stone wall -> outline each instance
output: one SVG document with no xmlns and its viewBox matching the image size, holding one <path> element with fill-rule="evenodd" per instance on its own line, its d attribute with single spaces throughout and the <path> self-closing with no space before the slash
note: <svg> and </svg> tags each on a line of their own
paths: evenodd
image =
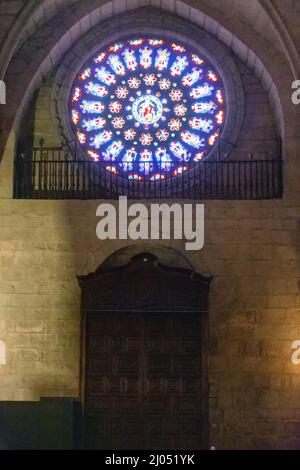
<svg viewBox="0 0 300 470">
<path fill-rule="evenodd" d="M 2 0 L 0 6 L 0 40 L 3 44 L 15 19 L 24 5 L 25 2 L 22 0 Z"/>
<path fill-rule="evenodd" d="M 254 160 L 278 158 L 278 130 L 276 129 L 275 120 L 271 107 L 268 94 L 259 80 L 252 71 L 239 60 L 235 58 L 241 76 L 241 80 L 245 99 L 245 111 L 244 118 L 240 134 L 236 144 L 237 146 L 233 151 L 231 157 L 238 160 L 245 160 L 251 158 L 250 155 L 252 155 Z"/>
<path fill-rule="evenodd" d="M 293 448 L 300 443 L 299 417 L 300 413 L 300 369 L 291 364 L 291 343 L 300 337 L 300 298 L 299 287 L 300 275 L 299 258 L 300 244 L 298 220 L 299 212 L 293 201 L 286 198 L 282 201 L 241 202 L 237 201 L 219 201 L 205 203 L 205 248 L 200 252 L 184 252 L 183 241 L 161 241 L 163 245 L 180 249 L 198 271 L 214 275 L 210 298 L 210 338 L 209 361 L 210 400 L 210 442 L 218 448 Z M 18 201 L 1 199 L 0 204 L 0 280 L 1 336 L 7 343 L 7 364 L 1 367 L 0 400 L 37 399 L 41 396 L 78 396 L 79 360 L 79 323 L 80 293 L 75 275 L 93 271 L 111 254 L 123 245 L 118 241 L 98 241 L 95 234 L 97 201 Z"/>
<path fill-rule="evenodd" d="M 61 146 L 63 139 L 59 132 L 57 119 L 55 117 L 55 105 L 52 100 L 53 86 L 53 74 L 50 74 L 41 88 L 37 92 L 32 102 L 31 102 L 21 127 L 20 134 L 21 138 L 20 140 L 24 142 L 24 149 L 28 148 L 31 150 L 32 145 L 39 147 L 41 138 L 45 141 L 44 145 L 48 147 L 57 147 Z"/>
<path fill-rule="evenodd" d="M 284 46 L 289 37 L 275 45 L 278 31 L 254 1 L 247 11 L 243 2 L 227 0 L 221 12 L 215 2 L 196 2 L 151 2 L 163 9 L 173 5 L 170 11 L 203 25 L 247 58 L 248 65 L 253 61 L 252 71 L 259 69 L 268 84 L 263 64 L 238 40 L 237 35 L 257 53 L 274 79 L 269 85 L 271 91 L 278 90 L 276 110 L 280 111 L 279 96 L 285 114 L 280 118 L 285 124 L 285 190 L 283 199 L 276 201 L 205 201 L 205 246 L 201 252 L 184 252 L 184 241 L 160 241 L 162 245 L 174 247 L 183 253 L 198 271 L 211 274 L 213 278 L 210 297 L 209 391 L 210 399 L 210 444 L 218 448 L 300 448 L 300 367 L 291 364 L 291 343 L 300 337 L 300 248 L 299 225 L 300 216 L 299 111 L 291 104 L 290 89 L 292 75 L 288 66 Z M 74 3 L 71 16 L 68 10 L 61 16 L 55 37 L 51 34 L 57 24 L 53 6 L 52 14 L 45 9 L 42 22 L 48 21 L 48 29 L 40 27 L 41 23 L 32 21 L 31 33 L 25 28 L 28 40 L 18 51 L 8 70 L 9 108 L 5 108 L 5 130 L 12 128 L 0 170 L 0 340 L 5 341 L 7 349 L 7 363 L 0 366 L 0 400 L 37 400 L 41 396 L 79 396 L 79 367 L 80 293 L 75 275 L 93 271 L 111 254 L 129 242 L 96 240 L 96 201 L 23 201 L 11 200 L 15 146 L 13 121 L 26 91 L 38 82 L 37 73 L 45 79 L 45 73 L 59 58 L 58 49 L 63 54 L 73 41 L 103 18 L 114 15 L 111 10 L 100 9 L 98 20 L 92 12 L 86 22 L 80 17 L 92 10 L 97 2 L 90 1 Z M 264 144 L 275 135 L 266 97 L 253 75 L 239 65 L 246 94 L 249 120 L 245 120 L 241 136 L 246 155 L 259 142 L 258 155 L 271 151 Z M 45 81 L 39 92 L 28 127 L 34 129 L 35 142 L 51 129 L 45 144 L 56 145 L 57 134 L 54 121 L 49 123 L 45 108 L 50 107 L 52 83 Z M 299 43 L 299 25 L 292 22 L 291 35 Z M 219 23 L 190 7 L 192 3 L 216 19 Z M 24 69 L 25 56 L 27 81 L 17 81 Z M 297 9 L 295 1 L 287 0 L 288 10 Z M 117 0 L 114 7 L 117 13 L 125 3 Z M 275 4 L 281 12 L 283 3 L 276 0 Z M 285 18 L 288 25 L 291 19 L 286 11 Z M 40 52 L 33 49 L 43 43 Z M 131 2 L 146 5 L 149 1 Z M 254 23 L 258 34 L 253 34 Z"/>
</svg>

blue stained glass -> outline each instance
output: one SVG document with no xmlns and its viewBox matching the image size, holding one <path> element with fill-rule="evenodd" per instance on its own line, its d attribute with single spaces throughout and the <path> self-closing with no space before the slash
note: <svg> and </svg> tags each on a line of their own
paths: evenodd
<svg viewBox="0 0 300 470">
<path fill-rule="evenodd" d="M 224 127 L 226 116 L 226 107 L 224 87 L 220 76 L 205 57 L 185 45 L 165 39 L 151 37 L 135 37 L 110 44 L 106 48 L 97 52 L 80 70 L 72 86 L 69 101 L 70 119 L 77 141 L 88 158 L 96 162 L 106 162 L 105 169 L 134 181 L 141 181 L 149 177 L 151 181 L 166 179 L 169 175 L 178 176 L 189 169 L 190 162 L 199 162 L 205 158 L 216 144 Z"/>
</svg>

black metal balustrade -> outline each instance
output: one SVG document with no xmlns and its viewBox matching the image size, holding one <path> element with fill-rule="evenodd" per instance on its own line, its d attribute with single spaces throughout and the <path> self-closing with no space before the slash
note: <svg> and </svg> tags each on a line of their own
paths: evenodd
<svg viewBox="0 0 300 470">
<path fill-rule="evenodd" d="M 201 200 L 216 199 L 230 199 L 249 200 L 282 198 L 283 189 L 283 164 L 280 151 L 280 158 L 267 160 L 232 160 L 228 159 L 215 161 L 206 160 L 189 164 L 189 169 L 180 175 L 162 180 L 129 181 L 106 170 L 108 163 L 97 162 L 73 159 L 72 155 L 60 148 L 51 148 L 39 147 L 33 149 L 33 156 L 29 159 L 26 154 L 20 154 L 15 161 L 14 190 L 14 198 L 28 199 L 115 199 L 121 195 L 125 195 L 132 199 L 197 199 Z"/>
</svg>

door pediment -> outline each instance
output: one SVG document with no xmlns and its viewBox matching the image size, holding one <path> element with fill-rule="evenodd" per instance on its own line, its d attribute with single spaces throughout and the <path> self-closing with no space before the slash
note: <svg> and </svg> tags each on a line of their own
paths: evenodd
<svg viewBox="0 0 300 470">
<path fill-rule="evenodd" d="M 127 265 L 104 269 L 100 267 L 96 272 L 77 277 L 82 291 L 82 310 L 87 311 L 107 310 L 130 311 L 140 310 L 159 311 L 192 311 L 204 313 L 208 313 L 208 296 L 211 279 L 191 270 L 166 266 L 160 263 L 158 258 L 152 254 L 145 252 L 134 256 Z"/>
</svg>

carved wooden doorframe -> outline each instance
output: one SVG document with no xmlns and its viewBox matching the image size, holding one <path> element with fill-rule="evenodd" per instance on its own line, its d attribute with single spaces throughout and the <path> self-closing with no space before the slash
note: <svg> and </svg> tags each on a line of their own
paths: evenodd
<svg viewBox="0 0 300 470">
<path fill-rule="evenodd" d="M 211 279 L 191 270 L 166 266 L 160 263 L 157 257 L 149 253 L 144 252 L 134 256 L 128 264 L 110 268 L 99 268 L 96 272 L 77 277 L 82 291 L 81 302 L 82 335 L 81 360 L 81 397 L 85 416 L 90 415 L 91 399 L 87 385 L 91 367 L 87 350 L 92 322 L 98 321 L 98 325 L 104 325 L 104 319 L 116 318 L 115 323 L 124 318 L 144 318 L 150 326 L 159 321 L 168 321 L 170 326 L 178 337 L 179 342 L 188 341 L 192 334 L 187 330 L 186 336 L 179 337 L 180 333 L 176 325 L 180 321 L 184 328 L 191 328 L 190 319 L 195 318 L 200 326 L 199 337 L 200 341 L 199 354 L 199 359 L 201 366 L 201 406 L 201 439 L 200 448 L 208 448 L 208 382 L 207 359 L 208 327 L 208 303 L 209 287 Z M 172 360 L 183 363 L 188 356 L 186 352 L 174 356 Z M 174 439 L 169 441 L 174 446 L 178 445 Z M 186 426 L 192 426 L 189 420 Z M 105 339 L 103 333 L 99 338 Z M 183 400 L 185 393 L 181 390 Z M 156 356 L 152 354 L 153 362 Z M 187 378 L 183 383 L 188 382 Z"/>
</svg>

